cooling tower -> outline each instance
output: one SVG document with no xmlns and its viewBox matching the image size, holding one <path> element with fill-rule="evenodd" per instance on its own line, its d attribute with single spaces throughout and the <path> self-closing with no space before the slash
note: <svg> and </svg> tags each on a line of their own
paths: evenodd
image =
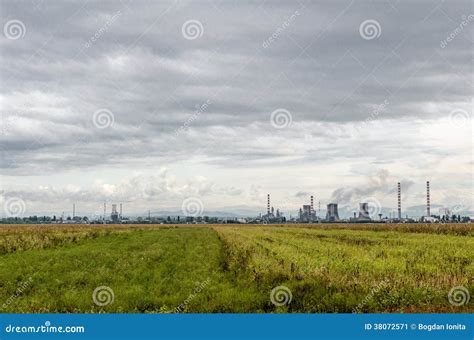
<svg viewBox="0 0 474 340">
<path fill-rule="evenodd" d="M 336 203 L 331 203 L 327 205 L 327 209 L 326 220 L 332 222 L 339 221 L 338 211 L 338 207 Z"/>
<path fill-rule="evenodd" d="M 367 203 L 360 203 L 359 206 L 359 220 L 371 220 L 370 214 L 369 211 L 369 204 Z"/>
</svg>

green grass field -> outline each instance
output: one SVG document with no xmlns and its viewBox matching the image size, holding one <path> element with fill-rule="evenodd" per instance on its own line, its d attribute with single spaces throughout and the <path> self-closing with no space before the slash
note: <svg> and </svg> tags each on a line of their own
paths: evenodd
<svg viewBox="0 0 474 340">
<path fill-rule="evenodd" d="M 198 312 L 448 312 L 458 313 L 474 311 L 473 301 L 459 307 L 449 303 L 448 294 L 453 287 L 462 286 L 472 293 L 474 289 L 474 228 L 470 225 L 369 225 L 276 226 L 20 226 L 0 226 L 0 312 L 135 312 L 139 313 Z M 270 293 L 277 286 L 287 286 L 286 303 L 291 293 L 291 302 L 281 305 L 273 303 L 279 299 Z M 94 290 L 105 285 L 109 291 L 94 295 Z"/>
</svg>

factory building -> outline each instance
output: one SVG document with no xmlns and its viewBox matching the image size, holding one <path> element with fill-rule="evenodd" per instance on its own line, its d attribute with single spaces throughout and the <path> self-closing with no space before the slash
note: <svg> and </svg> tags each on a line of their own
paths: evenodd
<svg viewBox="0 0 474 340">
<path fill-rule="evenodd" d="M 278 209 L 275 210 L 273 206 L 271 206 L 270 195 L 271 194 L 267 194 L 267 214 L 263 215 L 262 219 L 267 222 L 283 222 L 287 219 L 285 219 L 282 212 Z"/>
<path fill-rule="evenodd" d="M 304 205 L 299 210 L 299 214 L 298 221 L 300 222 L 307 223 L 316 222 L 317 220 L 316 212 L 314 208 L 314 197 L 310 195 L 310 204 Z"/>
<path fill-rule="evenodd" d="M 310 205 L 303 205 L 302 208 L 299 209 L 299 222 L 310 222 L 312 218 L 311 207 Z"/>
<path fill-rule="evenodd" d="M 119 214 L 117 210 L 117 204 L 112 204 L 112 208 L 111 217 L 112 223 L 116 224 L 117 223 L 119 222 Z"/>
</svg>

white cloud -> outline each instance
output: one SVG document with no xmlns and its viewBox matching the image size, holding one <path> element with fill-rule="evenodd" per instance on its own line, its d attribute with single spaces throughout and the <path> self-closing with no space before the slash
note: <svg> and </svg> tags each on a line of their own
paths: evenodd
<svg viewBox="0 0 474 340">
<path fill-rule="evenodd" d="M 174 2 L 114 4 L 90 3 L 80 10 L 70 3 L 44 4 L 41 9 L 8 0 L 1 5 L 9 16 L 22 18 L 30 34 L 21 39 L 1 42 L 0 66 L 1 163 L 5 194 L 19 193 L 35 204 L 37 211 L 56 211 L 61 202 L 113 199 L 133 202 L 138 211 L 151 202 L 159 207 L 176 206 L 184 195 L 206 196 L 206 207 L 250 203 L 261 206 L 268 191 L 285 210 L 296 209 L 301 202 L 294 195 L 298 192 L 314 192 L 323 200 L 329 200 L 334 189 L 364 185 L 365 178 L 382 169 L 390 169 L 393 181 L 402 178 L 418 183 L 429 177 L 444 184 L 440 191 L 465 192 L 471 189 L 472 125 L 450 125 L 449 116 L 453 110 L 464 110 L 472 117 L 472 90 L 471 45 L 465 30 L 445 49 L 439 49 L 439 41 L 452 31 L 453 21 L 469 12 L 470 2 L 441 3 L 434 11 L 430 2 L 384 3 L 368 8 L 365 3 L 351 2 L 304 3 L 252 4 Z M 381 22 L 383 34 L 373 42 L 360 39 L 358 28 L 360 23 L 370 17 Z M 182 37 L 180 25 L 191 18 L 198 18 L 204 25 L 203 37 L 190 41 Z M 301 14 L 268 49 L 263 49 L 261 43 L 297 9 Z M 270 123 L 270 114 L 279 107 L 291 112 L 293 123 L 288 128 L 275 130 Z M 90 48 L 84 49 L 84 43 L 103 25 L 105 18 L 121 10 L 120 18 Z M 106 129 L 97 129 L 91 119 L 94 112 L 104 108 L 113 113 L 114 125 Z M 207 99 L 212 103 L 176 138 L 174 131 L 185 123 Z M 455 196 L 442 193 L 437 199 L 447 202 L 455 201 Z M 151 170 L 161 166 L 170 168 L 153 174 Z M 374 108 L 386 103 L 383 110 L 374 115 Z M 383 204 L 392 204 L 390 199 L 382 197 Z"/>
</svg>

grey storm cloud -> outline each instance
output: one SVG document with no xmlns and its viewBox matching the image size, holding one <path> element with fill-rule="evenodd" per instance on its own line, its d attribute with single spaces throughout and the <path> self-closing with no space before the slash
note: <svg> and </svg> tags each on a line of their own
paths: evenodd
<svg viewBox="0 0 474 340">
<path fill-rule="evenodd" d="M 297 198 L 309 197 L 311 194 L 312 193 L 301 191 L 300 191 L 296 193 L 295 196 Z"/>
<path fill-rule="evenodd" d="M 349 204 L 354 202 L 354 200 L 367 199 L 372 196 L 376 196 L 379 194 L 391 194 L 397 191 L 396 185 L 397 181 L 391 176 L 389 171 L 385 169 L 382 169 L 373 176 L 368 177 L 366 182 L 357 187 L 344 187 L 336 189 L 333 193 L 331 199 L 332 202 L 337 202 L 341 204 Z M 414 184 L 413 180 L 405 179 L 400 181 L 401 186 L 405 192 Z"/>
<path fill-rule="evenodd" d="M 418 133 L 427 122 L 448 117 L 453 110 L 460 109 L 471 115 L 473 22 L 467 20 L 472 13 L 472 4 L 469 0 L 439 1 L 281 1 L 275 2 L 253 1 L 97 1 L 53 2 L 40 0 L 2 1 L 0 14 L 3 34 L 0 41 L 0 105 L 1 121 L 0 146 L 2 174 L 8 176 L 49 175 L 76 169 L 93 170 L 105 163 L 112 167 L 131 166 L 138 168 L 196 159 L 201 163 L 215 168 L 261 167 L 283 164 L 295 166 L 369 157 L 371 162 L 383 165 L 395 157 L 406 158 L 422 154 L 428 161 L 455 152 L 464 155 L 465 151 L 441 148 L 424 133 Z M 291 113 L 288 128 L 276 129 L 270 115 L 280 108 Z M 21 21 L 20 37 L 13 39 L 5 33 L 12 20 Z M 217 191 L 239 197 L 243 189 L 223 185 Z M 342 188 L 333 195 L 342 200 L 349 199 L 354 193 Z M 375 23 L 375 35 L 360 26 L 368 20 Z M 447 43 L 442 44 L 464 20 L 467 24 Z M 387 136 L 385 127 L 398 135 Z M 199 23 L 193 27 L 185 27 L 191 21 Z M 206 102 L 211 103 L 204 109 L 198 110 Z M 423 166 L 422 162 L 410 166 Z"/>
</svg>

